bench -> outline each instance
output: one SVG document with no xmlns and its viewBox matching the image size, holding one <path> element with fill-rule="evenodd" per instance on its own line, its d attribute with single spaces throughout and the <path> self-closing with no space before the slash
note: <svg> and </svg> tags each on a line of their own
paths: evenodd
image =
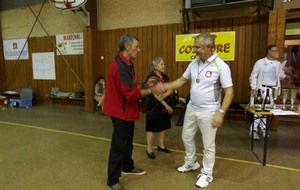
<svg viewBox="0 0 300 190">
<path fill-rule="evenodd" d="M 67 104 L 71 104 L 71 102 L 75 102 L 75 101 L 79 103 L 80 105 L 80 103 L 85 101 L 85 99 L 86 98 L 82 97 L 77 98 L 79 97 L 67 96 L 59 96 L 51 94 L 49 94 L 48 97 L 52 102 L 53 104 L 58 103 L 66 103 L 67 101 Z"/>
</svg>

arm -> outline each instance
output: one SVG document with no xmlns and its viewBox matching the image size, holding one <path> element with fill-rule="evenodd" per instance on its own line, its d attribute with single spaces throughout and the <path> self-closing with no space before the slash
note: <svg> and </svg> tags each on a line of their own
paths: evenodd
<svg viewBox="0 0 300 190">
<path fill-rule="evenodd" d="M 183 86 L 188 80 L 188 79 L 183 78 L 185 77 L 181 77 L 176 80 L 165 84 L 164 86 L 166 90 L 171 89 L 178 89 L 178 88 Z"/>
<path fill-rule="evenodd" d="M 250 86 L 251 90 L 256 90 L 257 88 L 258 73 L 257 64 L 255 64 L 249 78 Z"/>
<path fill-rule="evenodd" d="M 98 82 L 95 86 L 94 93 L 95 95 L 99 96 L 101 94 L 98 92 L 99 90 Z"/>
<path fill-rule="evenodd" d="M 147 89 L 140 89 L 141 97 L 144 97 L 152 94 L 152 92 L 149 88 Z"/>
<path fill-rule="evenodd" d="M 286 75 L 285 72 L 288 70 L 286 66 L 281 66 L 283 65 L 279 62 L 280 63 L 279 68 L 279 74 L 278 78 L 281 80 L 285 79 Z"/>
<path fill-rule="evenodd" d="M 225 88 L 224 89 L 225 95 L 223 99 L 220 111 L 217 112 L 213 121 L 213 127 L 216 128 L 221 127 L 223 123 L 226 112 L 230 105 L 234 95 L 233 89 L 232 85 L 231 87 Z"/>
<path fill-rule="evenodd" d="M 169 114 L 172 114 L 173 112 L 172 106 L 171 108 L 163 99 L 162 100 L 160 95 L 157 95 L 153 94 L 157 101 L 159 101 L 167 110 Z"/>
</svg>

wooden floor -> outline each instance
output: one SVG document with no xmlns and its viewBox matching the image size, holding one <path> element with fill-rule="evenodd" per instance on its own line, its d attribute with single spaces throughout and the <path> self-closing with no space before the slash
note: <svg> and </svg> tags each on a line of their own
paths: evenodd
<svg viewBox="0 0 300 190">
<path fill-rule="evenodd" d="M 0 110 L 0 190 L 102 190 L 106 189 L 107 165 L 112 128 L 110 118 L 98 112 L 91 113 L 85 112 L 82 107 L 55 105 L 37 106 L 26 109 L 16 109 Z M 278 190 L 285 189 L 294 190 L 299 189 L 300 183 L 300 136 L 300 126 L 291 122 L 284 124 L 280 123 L 278 131 L 270 131 L 267 162 L 267 166 L 262 166 L 250 150 L 249 124 L 247 120 L 240 121 L 226 120 L 224 126 L 217 131 L 217 156 L 214 171 L 214 181 L 204 189 L 222 190 L 226 189 L 233 190 L 247 189 L 251 190 L 263 189 Z M 166 131 L 166 138 L 165 145 L 174 152 L 170 154 L 162 153 L 155 150 L 156 160 L 149 160 L 146 155 L 145 115 L 142 113 L 142 119 L 136 122 L 133 157 L 137 166 L 144 169 L 148 172 L 142 176 L 122 176 L 120 180 L 126 190 L 177 190 L 196 189 L 196 177 L 199 171 L 181 174 L 176 171 L 177 167 L 183 164 L 184 150 L 181 138 L 181 127 L 175 126 L 177 117 L 172 117 L 172 128 Z M 198 160 L 201 164 L 202 154 L 202 143 L 199 131 L 196 137 Z M 255 150 L 262 157 L 262 140 L 255 142 Z"/>
</svg>

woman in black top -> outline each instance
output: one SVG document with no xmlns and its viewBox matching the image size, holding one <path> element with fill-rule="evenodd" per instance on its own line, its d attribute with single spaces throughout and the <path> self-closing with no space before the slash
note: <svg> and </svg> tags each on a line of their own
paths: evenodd
<svg viewBox="0 0 300 190">
<path fill-rule="evenodd" d="M 146 98 L 146 121 L 147 143 L 147 156 L 151 159 L 156 159 L 152 149 L 152 145 L 153 133 L 158 133 L 158 137 L 157 150 L 166 153 L 172 152 L 166 148 L 164 144 L 165 130 L 171 128 L 170 116 L 173 111 L 172 107 L 168 103 L 168 99 L 170 100 L 169 96 L 172 94 L 173 90 L 169 90 L 158 96 L 156 95 L 151 95 Z M 169 81 L 169 77 L 165 74 L 165 68 L 164 61 L 162 57 L 157 57 L 152 60 L 149 71 L 147 77 L 147 81 L 149 77 L 153 77 L 153 76 L 157 77 L 158 81 L 162 83 Z"/>
</svg>

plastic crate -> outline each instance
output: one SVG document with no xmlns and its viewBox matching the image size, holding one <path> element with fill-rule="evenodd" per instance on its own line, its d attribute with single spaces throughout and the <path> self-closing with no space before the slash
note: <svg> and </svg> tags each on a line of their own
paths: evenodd
<svg viewBox="0 0 300 190">
<path fill-rule="evenodd" d="M 11 98 L 10 100 L 9 98 L 9 103 L 10 107 L 14 107 L 25 108 L 32 107 L 32 99 L 15 99 Z"/>
</svg>

